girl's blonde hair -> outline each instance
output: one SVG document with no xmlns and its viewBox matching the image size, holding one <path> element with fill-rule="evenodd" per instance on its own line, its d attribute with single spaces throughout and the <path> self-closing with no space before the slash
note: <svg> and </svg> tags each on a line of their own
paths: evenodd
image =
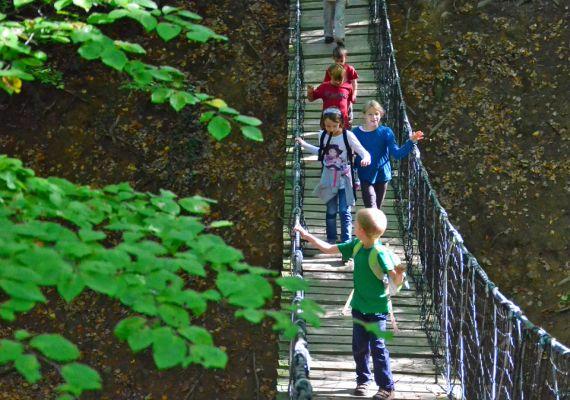
<svg viewBox="0 0 570 400">
<path fill-rule="evenodd" d="M 385 112 L 384 108 L 380 105 L 380 103 L 375 100 L 370 100 L 365 103 L 363 110 L 364 115 L 370 108 L 373 108 L 380 113 L 381 117 L 384 117 L 385 113 Z"/>
</svg>

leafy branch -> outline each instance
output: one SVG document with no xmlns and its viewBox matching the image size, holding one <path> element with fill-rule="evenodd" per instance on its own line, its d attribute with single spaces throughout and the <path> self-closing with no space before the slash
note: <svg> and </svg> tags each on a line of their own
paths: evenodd
<svg viewBox="0 0 570 400">
<path fill-rule="evenodd" d="M 174 193 L 162 189 L 159 195 L 134 191 L 127 183 L 111 185 L 98 189 L 75 185 L 64 179 L 35 177 L 33 171 L 23 168 L 19 160 L 0 155 L 0 265 L 0 293 L 9 298 L 0 304 L 0 319 L 14 321 L 18 313 L 29 311 L 37 304 L 47 301 L 42 291 L 43 287 L 55 287 L 58 294 L 69 303 L 87 289 L 114 299 L 129 308 L 129 315 L 115 326 L 115 335 L 135 352 L 151 349 L 156 366 L 160 369 L 199 364 L 207 368 L 225 368 L 228 356 L 216 346 L 210 332 L 196 324 L 196 318 L 206 312 L 209 302 L 222 302 L 236 308 L 235 315 L 255 324 L 268 317 L 275 321 L 274 328 L 292 337 L 296 332 L 288 312 L 262 308 L 273 296 L 273 283 L 292 292 L 305 284 L 296 278 L 274 278 L 275 272 L 245 263 L 241 252 L 225 243 L 213 230 L 232 225 L 226 221 L 216 221 L 206 226 L 202 219 L 209 211 L 213 201 L 199 196 L 178 199 Z M 73 361 L 79 354 L 74 346 L 58 335 L 40 335 L 30 340 L 29 345 L 54 361 Z M 86 367 L 72 367 L 65 364 L 60 371 L 68 382 L 60 389 L 72 396 L 79 396 L 82 390 L 95 389 L 95 375 L 87 373 Z M 20 345 L 4 341 L 5 346 L 0 346 L 0 360 L 16 363 L 17 357 L 26 357 L 31 372 L 23 376 L 31 382 L 39 379 L 39 368 L 27 352 L 10 353 L 9 348 Z M 296 311 L 306 313 L 306 319 L 318 325 L 319 306 L 305 300 Z M 193 290 L 193 281 L 206 278 L 216 286 L 203 291 Z M 52 350 L 55 342 L 67 350 L 56 355 Z"/>
<path fill-rule="evenodd" d="M 0 366 L 7 366 L 13 368 L 25 378 L 29 383 L 37 383 L 41 378 L 41 363 L 37 360 L 41 360 L 55 368 L 64 379 L 64 383 L 56 389 L 62 393 L 57 400 L 72 400 L 81 395 L 84 391 L 101 389 L 101 379 L 98 373 L 87 365 L 75 362 L 80 356 L 80 351 L 75 345 L 61 335 L 55 334 L 43 334 L 35 336 L 25 330 L 17 330 L 14 335 L 15 340 L 7 339 L 0 339 Z"/>
<path fill-rule="evenodd" d="M 153 0 L 13 0 L 14 13 L 0 13 L 0 88 L 10 94 L 20 93 L 23 81 L 35 80 L 34 70 L 46 63 L 45 45 L 55 43 L 68 44 L 78 47 L 77 52 L 82 58 L 92 61 L 98 61 L 111 68 L 124 73 L 139 87 L 150 91 L 152 103 L 167 103 L 178 112 L 188 105 L 201 105 L 210 110 L 203 113 L 201 120 L 208 125 L 208 130 L 216 140 L 220 140 L 230 134 L 232 122 L 240 126 L 242 134 L 251 140 L 262 141 L 263 137 L 258 126 L 262 124 L 259 119 L 241 114 L 221 100 L 204 93 L 194 91 L 188 83 L 187 74 L 171 66 L 157 66 L 146 63 L 137 58 L 145 55 L 146 51 L 140 44 L 111 38 L 100 30 L 97 26 L 115 23 L 125 18 L 138 22 L 148 34 L 154 32 L 163 40 L 167 42 L 183 34 L 191 42 L 205 43 L 210 40 L 226 41 L 227 37 L 218 34 L 209 28 L 197 23 L 202 17 L 188 10 L 169 6 L 159 7 Z M 35 7 L 40 17 L 32 18 L 17 18 L 18 10 L 23 7 L 30 10 Z M 52 7 L 50 14 L 39 9 L 45 6 Z M 93 12 L 94 9 L 108 12 Z"/>
</svg>

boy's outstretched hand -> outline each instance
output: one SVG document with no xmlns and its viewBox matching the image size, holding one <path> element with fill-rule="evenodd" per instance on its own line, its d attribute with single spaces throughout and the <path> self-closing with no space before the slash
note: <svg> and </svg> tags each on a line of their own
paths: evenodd
<svg viewBox="0 0 570 400">
<path fill-rule="evenodd" d="M 417 131 L 410 134 L 410 138 L 414 143 L 420 141 L 418 140 L 422 140 L 424 137 L 424 133 L 421 131 Z"/>
</svg>

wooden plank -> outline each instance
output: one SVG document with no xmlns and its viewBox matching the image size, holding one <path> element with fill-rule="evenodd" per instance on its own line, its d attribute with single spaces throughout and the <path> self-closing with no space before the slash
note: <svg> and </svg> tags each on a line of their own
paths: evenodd
<svg viewBox="0 0 570 400">
<path fill-rule="evenodd" d="M 399 380 L 396 383 L 396 399 L 427 399 L 434 400 L 439 396 L 445 394 L 444 388 L 437 384 L 425 382 L 408 382 L 404 380 Z M 315 394 L 322 394 L 328 396 L 336 396 L 340 393 L 347 395 L 351 394 L 355 386 L 355 376 L 351 379 L 343 380 L 332 380 L 318 379 L 310 380 Z M 286 390 L 288 383 L 288 379 L 278 379 L 278 388 L 282 390 Z M 375 385 L 371 385 L 366 395 L 370 397 L 377 392 Z"/>
<path fill-rule="evenodd" d="M 420 359 L 401 357 L 395 357 L 391 359 L 391 368 L 394 373 L 404 373 L 412 371 L 416 374 L 421 375 L 435 375 L 435 367 L 432 360 L 428 359 Z M 311 370 L 320 370 L 324 371 L 328 370 L 337 371 L 354 371 L 355 367 L 354 361 L 352 359 L 348 360 L 344 357 L 338 356 L 323 356 L 318 360 L 313 360 L 311 363 Z M 289 360 L 286 357 L 279 360 L 279 366 L 283 368 L 288 368 L 289 364 Z"/>
<path fill-rule="evenodd" d="M 319 344 L 329 344 L 331 348 L 338 348 L 337 345 L 351 345 L 352 341 L 352 335 L 347 336 L 337 335 L 309 335 L 308 337 L 309 349 L 311 352 L 314 345 Z M 396 335 L 391 339 L 386 341 L 386 345 L 390 351 L 393 346 L 402 347 L 426 348 L 430 347 L 427 337 L 406 337 L 402 335 Z M 281 343 L 289 344 L 290 340 L 282 340 Z"/>
<path fill-rule="evenodd" d="M 431 348 L 427 347 L 412 346 L 406 345 L 402 346 L 394 345 L 388 345 L 390 354 L 408 357 L 427 358 L 431 358 L 433 355 Z M 310 354 L 316 356 L 320 354 L 328 354 L 352 356 L 352 344 L 317 344 L 310 344 Z M 279 346 L 280 350 L 289 350 L 289 342 L 286 343 L 280 343 Z"/>
</svg>

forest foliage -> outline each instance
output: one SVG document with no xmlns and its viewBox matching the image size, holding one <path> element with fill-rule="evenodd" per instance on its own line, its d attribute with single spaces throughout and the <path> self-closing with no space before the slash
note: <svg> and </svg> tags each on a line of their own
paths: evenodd
<svg viewBox="0 0 570 400">
<path fill-rule="evenodd" d="M 236 308 L 235 316 L 256 324 L 267 318 L 273 320 L 274 329 L 292 337 L 299 328 L 291 323 L 290 312 L 302 312 L 306 320 L 318 326 L 319 307 L 307 299 L 280 310 L 265 307 L 278 287 L 293 291 L 306 288 L 302 280 L 290 277 L 280 278 L 271 270 L 246 264 L 242 252 L 228 245 L 214 231 L 232 226 L 229 221 L 204 222 L 214 201 L 198 196 L 181 198 L 166 189 L 157 194 L 137 192 L 127 183 L 94 188 L 74 184 L 62 178 L 39 178 L 19 160 L 0 155 L 0 319 L 10 322 L 57 294 L 69 304 L 87 289 L 120 302 L 129 312 L 115 327 L 114 334 L 135 352 L 150 351 L 158 370 L 199 364 L 207 368 L 224 368 L 228 357 L 209 331 L 196 323 L 212 303 L 223 303 Z M 154 65 L 144 62 L 146 51 L 140 44 L 111 37 L 104 26 L 128 19 L 136 21 L 148 35 L 156 35 L 166 42 L 184 35 L 190 42 L 225 41 L 225 37 L 200 24 L 201 16 L 179 7 L 159 6 L 151 0 L 0 0 L 0 88 L 10 95 L 21 93 L 24 82 L 39 79 L 38 71 L 46 64 L 50 48 L 73 45 L 81 58 L 102 64 L 125 75 L 125 80 L 148 92 L 153 104 L 167 103 L 178 112 L 188 105 L 203 107 L 200 120 L 217 141 L 227 137 L 235 124 L 247 139 L 263 141 L 259 119 L 242 114 L 218 98 L 196 91 L 184 71 L 167 65 Z M 0 339 L 0 371 L 16 370 L 30 383 L 41 381 L 43 365 L 48 365 L 59 373 L 63 383 L 57 388 L 60 400 L 75 399 L 85 391 L 102 389 L 103 382 L 98 371 L 81 362 L 83 350 L 59 333 L 30 331 L 19 329 L 10 337 Z M 199 281 L 213 283 L 202 291 L 194 284 Z"/>
</svg>

